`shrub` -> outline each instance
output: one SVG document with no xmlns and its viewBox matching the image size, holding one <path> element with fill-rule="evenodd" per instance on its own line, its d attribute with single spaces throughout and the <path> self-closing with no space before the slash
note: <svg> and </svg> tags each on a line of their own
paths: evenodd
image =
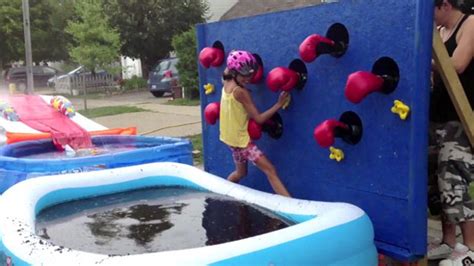
<svg viewBox="0 0 474 266">
<path fill-rule="evenodd" d="M 134 90 L 145 88 L 147 87 L 147 82 L 145 79 L 135 76 L 134 76 L 130 79 L 123 80 L 120 82 L 122 86 L 121 86 L 125 91 Z"/>
<path fill-rule="evenodd" d="M 199 99 L 199 87 L 198 68 L 197 63 L 196 40 L 196 35 L 194 27 L 189 30 L 180 34 L 174 36 L 172 40 L 172 44 L 177 56 L 180 59 L 176 67 L 177 67 L 179 73 L 180 85 L 184 88 L 186 97 L 190 99 Z"/>
</svg>

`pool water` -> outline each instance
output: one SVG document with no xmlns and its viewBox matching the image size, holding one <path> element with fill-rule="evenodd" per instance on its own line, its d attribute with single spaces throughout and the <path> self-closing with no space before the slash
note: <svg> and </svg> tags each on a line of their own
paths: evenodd
<svg viewBox="0 0 474 266">
<path fill-rule="evenodd" d="M 44 239 L 57 245 L 77 250 L 110 255 L 119 255 L 138 254 L 200 247 L 224 243 L 263 234 L 290 226 L 294 223 L 264 208 L 238 201 L 233 198 L 213 193 L 178 187 L 157 187 L 120 193 L 59 204 L 46 209 L 40 212 L 36 220 L 36 233 Z"/>
<path fill-rule="evenodd" d="M 111 154 L 133 150 L 140 149 L 155 147 L 162 145 L 163 144 L 143 143 L 139 143 L 135 144 L 131 143 L 113 143 L 111 144 L 107 144 L 99 145 L 89 148 L 79 149 L 74 151 L 66 149 L 67 150 L 62 151 L 55 149 L 48 149 L 34 153 L 26 153 L 18 156 L 18 158 L 29 159 L 52 159 L 75 158 L 86 157 L 91 156 L 107 154 Z"/>
</svg>

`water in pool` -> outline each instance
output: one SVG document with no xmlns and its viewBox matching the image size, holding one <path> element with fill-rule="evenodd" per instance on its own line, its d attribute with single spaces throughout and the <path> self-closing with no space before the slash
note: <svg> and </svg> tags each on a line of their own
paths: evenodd
<svg viewBox="0 0 474 266">
<path fill-rule="evenodd" d="M 109 154 L 123 152 L 142 148 L 148 148 L 157 146 L 161 146 L 159 144 L 145 143 L 134 144 L 126 143 L 113 143 L 107 144 L 98 145 L 94 147 L 90 148 L 79 149 L 75 151 L 71 149 L 67 149 L 63 151 L 57 150 L 56 149 L 40 151 L 35 153 L 27 153 L 17 157 L 19 158 L 30 159 L 51 159 L 74 158 L 85 157 L 105 154 Z"/>
<path fill-rule="evenodd" d="M 162 187 L 138 190 L 64 203 L 45 209 L 39 213 L 36 222 L 36 231 L 39 236 L 57 245 L 77 250 L 112 255 L 138 254 L 199 247 L 218 244 L 251 237 L 287 227 L 293 223 L 263 208 L 245 203 L 226 196 L 213 193 L 177 187 Z"/>
</svg>

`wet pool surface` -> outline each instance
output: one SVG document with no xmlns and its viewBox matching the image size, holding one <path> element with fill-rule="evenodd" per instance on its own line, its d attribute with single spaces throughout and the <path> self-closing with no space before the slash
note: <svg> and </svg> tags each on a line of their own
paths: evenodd
<svg viewBox="0 0 474 266">
<path fill-rule="evenodd" d="M 138 144 L 130 144 L 116 143 L 114 144 L 108 144 L 98 145 L 91 148 L 79 149 L 75 151 L 71 150 L 70 151 L 66 150 L 65 151 L 55 150 L 43 151 L 29 154 L 25 154 L 21 156 L 18 156 L 18 158 L 29 159 L 53 159 L 76 158 L 92 156 L 107 154 L 111 154 L 129 151 L 133 150 L 146 148 L 157 147 L 162 144 L 146 144 L 142 143 Z"/>
<path fill-rule="evenodd" d="M 200 247 L 229 242 L 262 234 L 287 227 L 293 223 L 263 208 L 238 201 L 233 198 L 213 193 L 178 187 L 163 187 L 138 190 L 64 203 L 46 209 L 39 213 L 36 222 L 36 231 L 39 236 L 55 244 L 76 250 L 111 255 L 118 255 L 137 254 Z"/>
</svg>

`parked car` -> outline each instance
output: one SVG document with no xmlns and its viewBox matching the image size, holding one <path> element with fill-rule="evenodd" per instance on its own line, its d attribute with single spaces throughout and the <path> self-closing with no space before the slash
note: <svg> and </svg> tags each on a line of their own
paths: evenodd
<svg viewBox="0 0 474 266">
<path fill-rule="evenodd" d="M 159 97 L 163 96 L 165 92 L 172 92 L 172 87 L 178 82 L 179 78 L 178 69 L 177 71 L 176 65 L 180 60 L 177 58 L 167 58 L 169 59 L 164 59 L 159 62 L 152 70 L 149 75 L 148 83 L 148 87 L 150 91 L 155 97 Z"/>
<path fill-rule="evenodd" d="M 59 76 L 56 75 L 47 80 L 47 86 L 53 88 L 54 88 L 56 84 L 58 81 L 60 82 L 67 79 L 71 77 L 86 76 L 91 76 L 92 74 L 91 72 L 86 70 L 84 66 L 80 66 L 63 75 L 59 75 Z M 108 73 L 104 70 L 100 70 L 96 71 L 96 76 L 106 76 Z"/>
<path fill-rule="evenodd" d="M 27 81 L 26 67 L 14 67 L 7 70 L 5 76 L 5 80 L 7 85 L 12 83 L 16 85 L 17 89 L 21 91 L 25 90 Z M 46 87 L 49 79 L 53 77 L 59 73 L 58 70 L 51 67 L 45 66 L 33 66 L 33 81 L 35 87 Z"/>
</svg>

